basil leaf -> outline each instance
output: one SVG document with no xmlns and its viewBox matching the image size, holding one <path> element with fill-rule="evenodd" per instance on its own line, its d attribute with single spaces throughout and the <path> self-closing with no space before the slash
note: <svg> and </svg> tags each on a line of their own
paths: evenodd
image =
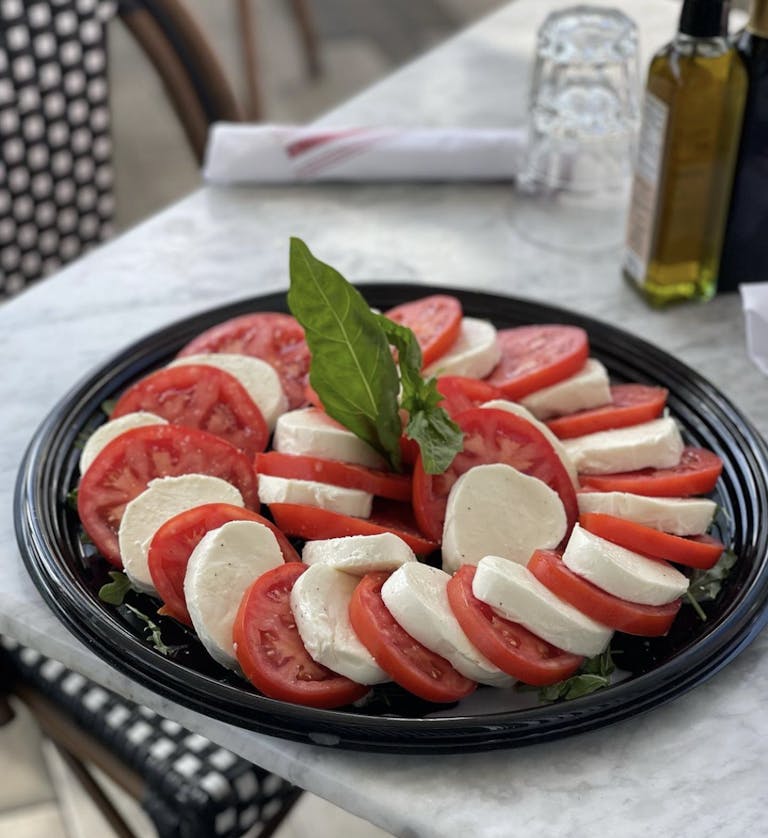
<svg viewBox="0 0 768 838">
<path fill-rule="evenodd" d="M 716 599 L 722 589 L 722 585 L 737 560 L 736 554 L 731 550 L 726 550 L 715 565 L 707 570 L 695 570 L 690 578 L 689 587 L 685 595 L 685 599 L 694 609 L 701 622 L 706 622 L 707 616 L 700 603 Z"/>
<path fill-rule="evenodd" d="M 435 378 L 424 380 L 421 376 L 422 357 L 420 348 L 413 332 L 409 329 L 393 322 L 382 315 L 378 315 L 379 322 L 390 343 L 397 349 L 402 393 L 401 406 L 409 413 L 409 420 L 405 430 L 406 436 L 416 441 L 421 451 L 423 468 L 427 474 L 439 474 L 446 470 L 463 446 L 463 433 L 439 404 L 443 397 L 437 389 Z"/>
<path fill-rule="evenodd" d="M 131 588 L 131 583 L 127 576 L 123 573 L 115 571 L 110 571 L 109 576 L 113 581 L 102 586 L 99 591 L 98 595 L 101 600 L 109 604 L 118 606 L 122 604 L 126 594 Z"/>
<path fill-rule="evenodd" d="M 399 379 L 388 343 L 376 317 L 358 291 L 333 268 L 314 257 L 304 242 L 296 238 L 290 238 L 290 287 L 287 298 L 289 308 L 303 328 L 312 357 L 310 383 L 320 398 L 327 413 L 388 459 L 393 469 L 400 469 L 400 439 L 402 428 L 398 410 Z"/>
<path fill-rule="evenodd" d="M 73 511 L 77 512 L 78 508 L 78 487 L 75 487 L 67 493 L 65 497 L 65 502 L 68 508 Z"/>
<path fill-rule="evenodd" d="M 162 654 L 167 656 L 175 652 L 179 647 L 168 646 L 162 639 L 160 627 L 150 618 L 138 609 L 133 606 L 126 604 L 124 607 L 133 614 L 145 624 L 144 630 L 148 635 L 155 649 Z"/>
<path fill-rule="evenodd" d="M 583 662 L 578 673 L 572 677 L 543 688 L 539 690 L 539 698 L 543 701 L 569 700 L 593 693 L 610 685 L 610 677 L 615 668 L 610 649 Z"/>
<path fill-rule="evenodd" d="M 117 398 L 111 398 L 105 400 L 100 404 L 100 408 L 102 412 L 106 415 L 109 420 L 113 412 L 118 400 Z"/>
</svg>

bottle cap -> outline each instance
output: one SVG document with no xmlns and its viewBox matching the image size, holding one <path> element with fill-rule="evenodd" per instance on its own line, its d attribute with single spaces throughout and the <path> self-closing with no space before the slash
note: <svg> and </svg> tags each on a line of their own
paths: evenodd
<svg viewBox="0 0 768 838">
<path fill-rule="evenodd" d="M 723 36 L 727 34 L 728 0 L 685 0 L 681 14 L 679 28 L 680 33 L 695 37 L 703 38 Z"/>
</svg>

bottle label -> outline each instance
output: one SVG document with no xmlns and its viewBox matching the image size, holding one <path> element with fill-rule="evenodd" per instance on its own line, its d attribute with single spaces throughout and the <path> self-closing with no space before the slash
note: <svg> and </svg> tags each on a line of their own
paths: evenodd
<svg viewBox="0 0 768 838">
<path fill-rule="evenodd" d="M 645 281 L 652 244 L 658 192 L 662 166 L 669 107 L 652 93 L 646 92 L 644 103 L 628 223 L 624 261 L 624 269 L 639 285 Z"/>
</svg>

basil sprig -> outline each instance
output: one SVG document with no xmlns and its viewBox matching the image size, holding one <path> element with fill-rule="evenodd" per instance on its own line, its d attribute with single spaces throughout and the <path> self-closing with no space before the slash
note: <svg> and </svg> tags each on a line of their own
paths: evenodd
<svg viewBox="0 0 768 838">
<path fill-rule="evenodd" d="M 290 244 L 290 287 L 287 299 L 290 310 L 304 329 L 311 355 L 310 383 L 330 416 L 353 432 L 386 458 L 393 470 L 401 470 L 400 438 L 402 429 L 398 396 L 402 384 L 402 407 L 410 414 L 406 434 L 420 445 L 425 472 L 436 473 L 444 471 L 461 448 L 462 438 L 460 430 L 437 405 L 441 398 L 434 380 L 424 381 L 421 377 L 421 351 L 411 330 L 394 323 L 372 311 L 359 292 L 335 269 L 315 258 L 303 241 L 292 237 Z M 397 349 L 400 375 L 392 355 L 390 344 Z"/>
</svg>

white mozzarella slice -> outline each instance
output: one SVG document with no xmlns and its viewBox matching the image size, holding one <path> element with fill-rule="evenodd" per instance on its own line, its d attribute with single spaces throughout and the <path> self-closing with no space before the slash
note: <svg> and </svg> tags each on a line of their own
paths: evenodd
<svg viewBox="0 0 768 838">
<path fill-rule="evenodd" d="M 370 518 L 373 495 L 360 490 L 311 481 L 259 474 L 258 479 L 259 500 L 266 505 L 274 503 L 286 503 L 299 504 L 317 507 L 338 513 L 355 517 Z"/>
<path fill-rule="evenodd" d="M 208 503 L 227 503 L 242 507 L 244 503 L 240 492 L 233 486 L 220 478 L 197 474 L 189 474 L 176 477 L 168 477 L 152 480 L 146 489 L 126 506 L 118 532 L 119 549 L 124 569 L 134 588 L 145 593 L 157 594 L 149 570 L 147 559 L 149 546 L 156 531 L 168 519 L 188 509 Z"/>
<path fill-rule="evenodd" d="M 463 316 L 458 338 L 444 355 L 425 368 L 424 376 L 452 375 L 476 378 L 483 378 L 489 374 L 499 362 L 501 355 L 497 340 L 497 333 L 495 328 L 489 321 Z"/>
<path fill-rule="evenodd" d="M 358 535 L 306 542 L 302 552 L 302 561 L 310 565 L 323 564 L 356 576 L 362 576 L 370 572 L 392 572 L 405 563 L 416 561 L 416 557 L 412 549 L 400 538 L 393 533 L 387 532 L 373 535 Z"/>
<path fill-rule="evenodd" d="M 306 649 L 313 660 L 358 683 L 367 685 L 382 683 L 390 680 L 388 675 L 382 670 L 354 632 L 348 614 L 350 599 L 360 579 L 324 564 L 317 564 L 308 568 L 295 582 L 290 597 L 291 608 L 299 634 Z"/>
<path fill-rule="evenodd" d="M 707 498 L 678 498 L 652 497 L 620 492 L 593 492 L 579 491 L 577 496 L 580 513 L 602 513 L 622 518 L 672 534 L 682 536 L 700 535 L 706 532 L 711 524 L 716 510 L 716 504 Z"/>
<path fill-rule="evenodd" d="M 564 441 L 563 445 L 580 473 L 588 474 L 602 474 L 634 471 L 645 468 L 670 468 L 678 464 L 682 455 L 684 444 L 676 421 L 668 416 L 625 428 L 602 431 Z"/>
<path fill-rule="evenodd" d="M 220 664 L 231 669 L 238 669 L 233 640 L 233 626 L 240 604 L 247 589 L 261 574 L 284 563 L 282 552 L 275 536 L 269 527 L 255 521 L 232 521 L 205 534 L 190 556 L 184 580 L 184 591 L 188 610 L 197 635 L 210 655 Z"/>
<path fill-rule="evenodd" d="M 570 537 L 562 558 L 565 565 L 573 572 L 606 592 L 627 601 L 654 606 L 662 605 L 674 601 L 683 595 L 688 588 L 688 579 L 671 565 L 645 557 L 584 530 L 577 523 Z"/>
<path fill-rule="evenodd" d="M 607 370 L 598 360 L 589 358 L 578 373 L 558 383 L 541 389 L 521 399 L 521 403 L 533 413 L 538 419 L 543 420 L 556 416 L 606 405 L 612 401 Z"/>
<path fill-rule="evenodd" d="M 473 592 L 476 597 L 487 604 L 506 619 L 520 624 L 536 635 L 559 648 L 572 653 L 591 657 L 604 651 L 610 642 L 612 630 L 591 619 L 569 604 L 564 602 L 543 585 L 527 568 L 497 556 L 490 555 L 483 558 L 478 565 L 473 582 Z"/>
<path fill-rule="evenodd" d="M 273 444 L 274 450 L 291 454 L 304 454 L 358 464 L 374 468 L 386 468 L 386 462 L 372 447 L 317 408 L 306 408 L 287 412 L 279 417 L 276 424 Z"/>
<path fill-rule="evenodd" d="M 552 432 L 548 426 L 539 420 L 525 407 L 519 403 L 504 399 L 494 399 L 482 404 L 481 407 L 486 408 L 504 410 L 519 416 L 527 420 L 544 435 L 555 451 L 569 475 L 575 488 L 579 488 L 578 472 L 571 458 L 562 441 Z"/>
<path fill-rule="evenodd" d="M 446 659 L 458 671 L 466 677 L 481 683 L 508 688 L 515 680 L 500 670 L 482 655 L 469 640 L 452 612 L 447 595 L 447 586 L 450 576 L 439 569 L 420 563 L 410 563 L 402 566 L 389 577 L 382 587 L 381 593 L 384 604 L 401 627 L 413 638 L 436 654 Z"/>
<path fill-rule="evenodd" d="M 80 473 L 84 474 L 104 447 L 123 433 L 131 429 L 157 424 L 167 424 L 167 420 L 149 412 L 137 411 L 109 421 L 97 428 L 90 436 L 86 442 L 81 453 L 79 464 Z"/>
<path fill-rule="evenodd" d="M 442 547 L 443 569 L 451 573 L 464 564 L 476 564 L 487 554 L 499 555 L 525 565 L 536 548 L 548 549 L 557 546 L 565 536 L 567 527 L 566 513 L 559 495 L 542 481 L 504 464 L 488 464 L 474 467 L 461 475 L 451 488 L 447 504 Z"/>
<path fill-rule="evenodd" d="M 277 418 L 288 410 L 288 400 L 284 392 L 277 372 L 268 362 L 255 357 L 229 353 L 211 353 L 183 356 L 172 361 L 169 366 L 199 364 L 216 367 L 230 374 L 237 379 L 260 410 L 270 431 L 274 429 Z"/>
</svg>

